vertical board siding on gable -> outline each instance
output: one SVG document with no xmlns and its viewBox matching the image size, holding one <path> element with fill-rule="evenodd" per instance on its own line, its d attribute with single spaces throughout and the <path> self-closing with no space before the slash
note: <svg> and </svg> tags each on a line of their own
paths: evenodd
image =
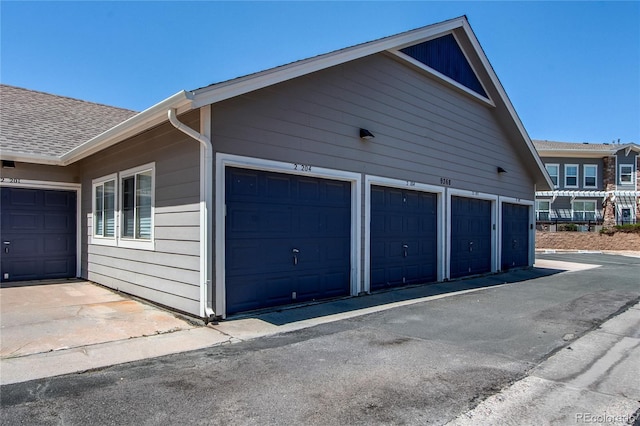
<svg viewBox="0 0 640 426">
<path fill-rule="evenodd" d="M 452 33 L 444 36 L 402 49 L 401 51 L 422 63 L 456 81 L 481 95 L 486 97 L 485 91 L 463 53 Z"/>
<path fill-rule="evenodd" d="M 164 124 L 83 160 L 81 166 L 83 170 L 83 198 L 82 202 L 83 226 L 82 275 L 90 280 L 194 315 L 199 315 L 199 270 L 200 266 L 199 249 L 200 219 L 199 200 L 200 172 L 199 161 L 200 145 L 168 124 Z M 92 232 L 92 223 L 87 223 L 92 207 L 92 179 L 146 164 L 155 161 L 155 172 L 154 251 L 87 244 Z M 179 118 L 197 130 L 199 124 L 199 112 L 195 111 Z"/>
<path fill-rule="evenodd" d="M 214 148 L 219 152 L 307 164 L 438 185 L 442 176 L 451 179 L 453 187 L 493 193 L 517 198 L 532 199 L 533 184 L 490 107 L 443 85 L 432 78 L 385 55 L 380 54 L 322 71 L 214 105 L 212 111 Z M 377 137 L 368 141 L 359 140 L 358 127 L 365 127 Z M 497 165 L 509 171 L 508 177 L 496 175 Z"/>
</svg>

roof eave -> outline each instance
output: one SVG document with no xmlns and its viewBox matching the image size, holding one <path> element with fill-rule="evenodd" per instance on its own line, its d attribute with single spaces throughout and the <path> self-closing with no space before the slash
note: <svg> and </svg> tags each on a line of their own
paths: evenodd
<svg viewBox="0 0 640 426">
<path fill-rule="evenodd" d="M 617 150 L 561 150 L 546 150 L 542 149 L 537 151 L 541 157 L 554 157 L 577 158 L 601 158 L 607 156 L 612 156 L 616 154 Z"/>
<path fill-rule="evenodd" d="M 167 121 L 167 111 L 170 109 L 176 109 L 178 113 L 182 113 L 192 109 L 192 94 L 183 90 L 173 95 L 128 119 L 62 155 L 59 159 L 60 165 L 67 165 L 73 163 L 111 146 L 161 123 Z"/>
<path fill-rule="evenodd" d="M 539 189 L 549 189 L 553 188 L 553 184 L 549 175 L 534 145 L 508 96 L 483 50 L 466 18 L 463 22 L 463 27 L 472 45 L 490 78 L 501 99 L 502 99 L 508 112 L 515 124 L 537 168 L 534 178 L 534 182 Z"/>
<path fill-rule="evenodd" d="M 14 152 L 3 149 L 0 155 L 1 159 L 11 161 L 36 164 L 61 166 L 63 165 L 60 159 L 60 157 L 49 155 Z"/>
<path fill-rule="evenodd" d="M 225 100 L 282 82 L 354 60 L 391 49 L 395 49 L 399 46 L 425 39 L 464 26 L 467 21 L 463 16 L 453 19 L 396 35 L 358 45 L 275 68 L 199 89 L 194 91 L 194 108 L 195 108 Z"/>
<path fill-rule="evenodd" d="M 440 34 L 462 28 L 465 32 L 505 105 L 518 130 L 535 166 L 534 181 L 539 188 L 552 188 L 553 184 L 534 146 L 507 95 L 482 49 L 466 18 L 462 16 L 441 23 L 435 24 L 397 35 L 369 42 L 334 52 L 300 61 L 287 65 L 195 90 L 192 107 L 197 108 L 235 97 L 301 76 L 367 56 L 391 50 L 434 37 Z"/>
</svg>

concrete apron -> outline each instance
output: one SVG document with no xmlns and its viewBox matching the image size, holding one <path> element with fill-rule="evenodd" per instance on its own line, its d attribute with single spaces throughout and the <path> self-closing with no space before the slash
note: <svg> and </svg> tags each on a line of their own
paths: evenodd
<svg viewBox="0 0 640 426">
<path fill-rule="evenodd" d="M 229 341 L 229 337 L 208 327 L 200 327 L 159 308 L 120 295 L 112 291 L 85 281 L 60 281 L 25 283 L 19 286 L 0 288 L 0 384 L 7 384 L 108 366 L 121 363 L 197 349 Z"/>
</svg>

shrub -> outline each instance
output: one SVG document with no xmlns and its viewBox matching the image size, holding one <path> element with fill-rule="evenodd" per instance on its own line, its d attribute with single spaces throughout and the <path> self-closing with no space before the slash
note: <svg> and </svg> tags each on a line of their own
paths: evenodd
<svg viewBox="0 0 640 426">
<path fill-rule="evenodd" d="M 627 224 L 623 225 L 616 225 L 615 227 L 616 231 L 620 232 L 631 233 L 640 233 L 640 224 Z"/>
<path fill-rule="evenodd" d="M 558 231 L 562 231 L 577 232 L 578 230 L 578 225 L 571 223 L 567 224 L 564 224 L 558 225 Z"/>
</svg>

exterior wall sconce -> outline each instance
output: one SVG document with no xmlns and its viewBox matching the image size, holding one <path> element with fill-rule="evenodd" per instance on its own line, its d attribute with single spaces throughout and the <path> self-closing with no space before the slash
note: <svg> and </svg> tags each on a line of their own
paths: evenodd
<svg viewBox="0 0 640 426">
<path fill-rule="evenodd" d="M 507 173 L 506 170 L 501 167 L 497 167 L 497 172 L 498 174 L 502 174 Z"/>
<path fill-rule="evenodd" d="M 2 168 L 15 168 L 15 162 L 10 160 L 2 160 Z"/>
<path fill-rule="evenodd" d="M 374 138 L 374 136 L 370 131 L 366 129 L 360 128 L 360 138 L 365 140 L 369 140 Z"/>
</svg>

